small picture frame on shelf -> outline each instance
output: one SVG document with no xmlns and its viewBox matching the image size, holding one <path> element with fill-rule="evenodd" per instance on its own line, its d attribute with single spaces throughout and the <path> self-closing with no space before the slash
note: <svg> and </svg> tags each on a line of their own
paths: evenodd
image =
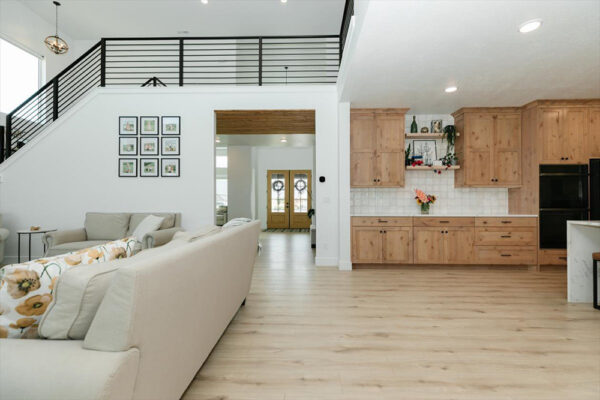
<svg viewBox="0 0 600 400">
<path fill-rule="evenodd" d="M 431 165 L 435 159 L 437 161 L 436 140 L 413 140 L 413 156 L 421 156 L 424 164 L 427 165 Z"/>
<path fill-rule="evenodd" d="M 161 158 L 161 177 L 180 177 L 180 158 Z"/>
<path fill-rule="evenodd" d="M 138 154 L 137 147 L 137 137 L 119 137 L 119 156 L 134 156 Z"/>
<path fill-rule="evenodd" d="M 140 177 L 159 177 L 159 158 L 140 158 Z"/>
<path fill-rule="evenodd" d="M 162 126 L 162 135 L 180 135 L 180 116 L 164 116 L 161 118 Z"/>
<path fill-rule="evenodd" d="M 119 158 L 119 168 L 118 177 L 137 177 L 137 158 Z"/>
<path fill-rule="evenodd" d="M 166 156 L 176 156 L 180 155 L 180 137 L 161 137 L 161 155 Z"/>
<path fill-rule="evenodd" d="M 138 132 L 138 118 L 134 116 L 119 116 L 119 135 L 130 135 L 135 136 Z"/>
<path fill-rule="evenodd" d="M 140 155 L 157 155 L 159 154 L 158 143 L 158 137 L 141 137 L 140 140 Z"/>
<path fill-rule="evenodd" d="M 149 116 L 140 116 L 140 131 L 141 135 L 158 135 L 159 131 L 159 117 Z"/>
<path fill-rule="evenodd" d="M 432 120 L 431 123 L 431 133 L 437 134 L 438 133 L 442 133 L 443 120 Z"/>
</svg>

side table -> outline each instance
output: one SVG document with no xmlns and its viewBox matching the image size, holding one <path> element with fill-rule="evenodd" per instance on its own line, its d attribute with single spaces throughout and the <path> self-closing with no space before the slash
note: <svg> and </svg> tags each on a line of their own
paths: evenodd
<svg viewBox="0 0 600 400">
<path fill-rule="evenodd" d="M 56 229 L 41 229 L 33 231 L 29 229 L 25 230 L 21 230 L 17 231 L 18 239 L 18 263 L 22 262 L 21 261 L 21 235 L 28 235 L 28 261 L 31 261 L 31 236 L 34 234 L 44 234 L 48 232 L 56 231 Z M 46 250 L 45 243 L 43 246 L 44 254 Z"/>
</svg>

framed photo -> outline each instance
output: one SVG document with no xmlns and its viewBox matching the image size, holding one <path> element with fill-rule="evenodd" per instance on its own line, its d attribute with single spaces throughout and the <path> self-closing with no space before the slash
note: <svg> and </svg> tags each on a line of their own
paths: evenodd
<svg viewBox="0 0 600 400">
<path fill-rule="evenodd" d="M 119 172 L 118 177 L 137 177 L 137 159 L 133 158 L 119 158 Z"/>
<path fill-rule="evenodd" d="M 138 131 L 138 118 L 134 116 L 119 116 L 119 135 L 137 135 Z"/>
<path fill-rule="evenodd" d="M 162 116 L 162 135 L 180 135 L 180 116 Z"/>
<path fill-rule="evenodd" d="M 158 158 L 140 158 L 140 177 L 159 177 L 159 162 Z"/>
<path fill-rule="evenodd" d="M 159 117 L 145 116 L 141 116 L 140 119 L 141 135 L 158 135 L 159 131 Z"/>
<path fill-rule="evenodd" d="M 169 156 L 180 155 L 180 137 L 161 137 L 161 154 L 164 156 L 171 155 Z"/>
<path fill-rule="evenodd" d="M 161 177 L 180 177 L 180 160 L 177 158 L 161 158 Z"/>
<path fill-rule="evenodd" d="M 157 155 L 159 154 L 158 143 L 158 137 L 141 137 L 140 140 L 140 155 Z"/>
<path fill-rule="evenodd" d="M 442 129 L 443 121 L 441 120 L 432 120 L 431 123 L 431 133 L 442 133 Z"/>
<path fill-rule="evenodd" d="M 138 155 L 137 146 L 137 137 L 119 137 L 119 156 L 133 155 Z"/>
<path fill-rule="evenodd" d="M 418 156 L 422 156 L 424 164 L 428 165 L 432 164 L 434 160 L 437 160 L 436 144 L 436 140 L 413 140 L 413 155 Z"/>
</svg>

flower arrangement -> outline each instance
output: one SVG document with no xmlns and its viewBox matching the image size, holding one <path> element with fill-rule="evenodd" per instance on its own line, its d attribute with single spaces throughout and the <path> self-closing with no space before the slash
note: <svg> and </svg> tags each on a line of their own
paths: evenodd
<svg viewBox="0 0 600 400">
<path fill-rule="evenodd" d="M 417 202 L 421 207 L 421 213 L 424 214 L 429 214 L 430 205 L 436 202 L 436 197 L 433 195 L 429 195 L 418 189 L 415 189 L 415 194 L 416 194 L 415 198 Z"/>
</svg>

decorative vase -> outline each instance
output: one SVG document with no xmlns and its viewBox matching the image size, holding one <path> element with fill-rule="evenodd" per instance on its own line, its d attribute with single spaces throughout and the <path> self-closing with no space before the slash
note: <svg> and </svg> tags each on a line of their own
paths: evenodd
<svg viewBox="0 0 600 400">
<path fill-rule="evenodd" d="M 421 206 L 421 214 L 424 215 L 428 215 L 430 210 L 430 203 L 422 203 Z"/>
<path fill-rule="evenodd" d="M 416 121 L 416 116 L 413 116 L 413 120 L 410 127 L 410 132 L 413 133 L 417 133 L 418 131 L 418 129 Z"/>
</svg>

